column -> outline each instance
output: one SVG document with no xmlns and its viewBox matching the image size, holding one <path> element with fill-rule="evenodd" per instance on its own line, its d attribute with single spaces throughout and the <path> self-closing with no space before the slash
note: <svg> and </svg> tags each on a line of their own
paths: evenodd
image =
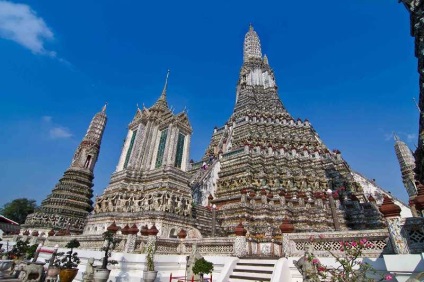
<svg viewBox="0 0 424 282">
<path fill-rule="evenodd" d="M 247 231 L 244 227 L 241 221 L 235 228 L 235 233 L 236 235 L 234 243 L 233 252 L 234 250 L 234 255 L 238 257 L 242 257 L 246 256 L 247 252 L 246 247 L 246 239 L 245 234 L 246 236 Z"/>
<path fill-rule="evenodd" d="M 396 254 L 409 254 L 409 250 L 406 238 L 405 238 L 401 232 L 400 216 L 401 208 L 392 201 L 389 197 L 385 195 L 383 202 L 379 209 L 385 218 L 388 228 L 389 232 L 389 236 L 394 250 Z"/>
</svg>

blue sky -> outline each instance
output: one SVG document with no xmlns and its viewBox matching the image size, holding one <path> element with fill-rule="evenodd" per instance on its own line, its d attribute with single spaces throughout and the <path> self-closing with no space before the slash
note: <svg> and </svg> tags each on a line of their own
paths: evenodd
<svg viewBox="0 0 424 282">
<path fill-rule="evenodd" d="M 417 63 L 413 53 L 413 39 L 410 35 L 408 14 L 405 8 L 395 0 L 311 1 L 214 1 L 209 3 L 198 1 L 46 1 L 9 2 L 0 0 L 0 143 L 0 205 L 19 197 L 34 198 L 39 202 L 47 196 L 69 165 L 74 151 L 80 142 L 93 115 L 108 101 L 108 121 L 95 174 L 94 194 L 101 194 L 116 166 L 128 125 L 135 113 L 137 104 L 151 106 L 161 93 L 167 69 L 171 69 L 167 100 L 177 113 L 187 107 L 193 129 L 191 157 L 197 161 L 205 150 L 214 127 L 223 125 L 232 112 L 235 99 L 235 88 L 242 61 L 242 42 L 250 22 L 259 34 L 262 46 L 275 73 L 281 99 L 293 117 L 308 118 L 330 150 L 338 148 L 352 168 L 371 178 L 398 197 L 406 201 L 407 196 L 402 184 L 391 135 L 394 130 L 413 150 L 417 141 L 418 111 L 412 99 L 418 97 Z"/>
</svg>

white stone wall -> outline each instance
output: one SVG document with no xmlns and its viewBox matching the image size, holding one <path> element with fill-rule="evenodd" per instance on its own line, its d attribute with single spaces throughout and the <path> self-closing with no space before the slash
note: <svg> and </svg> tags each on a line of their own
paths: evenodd
<svg viewBox="0 0 424 282">
<path fill-rule="evenodd" d="M 118 164 L 116 168 L 116 172 L 121 171 L 123 168 L 127 153 L 130 143 L 133 131 L 131 130 L 129 130 L 127 134 L 121 154 Z"/>
<path fill-rule="evenodd" d="M 410 209 L 406 204 L 395 198 L 390 194 L 377 185 L 360 174 L 356 172 L 352 172 L 352 176 L 353 176 L 355 181 L 359 183 L 363 189 L 364 193 L 367 197 L 371 194 L 376 200 L 378 205 L 381 205 L 383 200 L 383 195 L 387 195 L 393 199 L 394 203 L 398 205 L 401 209 L 401 218 L 413 217 Z"/>
<path fill-rule="evenodd" d="M 215 198 L 216 189 L 217 189 L 218 174 L 220 170 L 220 161 L 217 161 L 213 166 L 210 171 L 210 172 L 209 176 L 208 176 L 203 179 L 202 188 L 202 200 L 201 202 L 203 206 L 207 206 L 208 202 L 208 197 L 210 194 Z"/>
</svg>

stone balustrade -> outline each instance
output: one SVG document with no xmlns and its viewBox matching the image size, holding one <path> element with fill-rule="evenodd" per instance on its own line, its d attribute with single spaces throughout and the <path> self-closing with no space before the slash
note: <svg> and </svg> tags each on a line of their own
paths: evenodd
<svg viewBox="0 0 424 282">
<path fill-rule="evenodd" d="M 224 256 L 236 256 L 240 254 L 247 256 L 280 257 L 295 257 L 302 256 L 307 246 L 313 246 L 314 254 L 320 257 L 329 257 L 331 252 L 336 255 L 341 255 L 340 242 L 348 242 L 360 238 L 365 238 L 371 243 L 370 247 L 363 251 L 365 257 L 378 257 L 384 254 L 393 254 L 395 251 L 389 238 L 389 233 L 387 229 L 374 230 L 304 233 L 283 233 L 282 239 L 269 237 L 261 238 L 248 237 L 236 243 L 238 237 L 216 237 L 197 239 L 157 238 L 156 243 L 156 253 L 164 255 L 187 255 L 191 253 L 193 244 L 197 244 L 197 248 L 201 255 Z M 409 253 L 415 254 L 424 252 L 424 218 L 418 217 L 413 217 L 400 220 L 401 234 L 408 244 Z M 57 245 L 62 249 L 70 239 L 68 236 L 51 236 L 47 238 L 41 236 L 37 237 L 31 236 L 11 236 L 5 235 L 3 240 L 16 241 L 18 237 L 29 238 L 34 243 L 43 243 L 47 247 L 53 247 Z M 71 237 L 78 239 L 81 244 L 81 249 L 92 250 L 100 250 L 104 243 L 101 235 L 77 235 Z M 148 240 L 146 236 L 136 235 L 134 247 L 130 253 L 143 253 Z M 118 233 L 116 237 L 118 241 L 115 251 L 120 252 L 125 252 L 129 237 Z"/>
<path fill-rule="evenodd" d="M 333 232 L 307 233 L 297 233 L 283 234 L 283 255 L 286 257 L 297 257 L 303 255 L 307 246 L 311 246 L 315 255 L 319 257 L 329 257 L 332 253 L 336 255 L 344 255 L 340 250 L 340 242 L 347 242 L 358 239 L 365 238 L 371 243 L 370 247 L 364 249 L 363 254 L 367 257 L 378 257 L 384 254 L 393 254 L 393 249 L 389 239 L 389 235 L 388 231 L 384 229 L 378 230 L 347 231 Z"/>
<path fill-rule="evenodd" d="M 409 218 L 403 218 L 401 221 L 401 235 L 404 236 L 407 242 L 409 250 L 409 253 L 414 254 L 419 254 L 424 252 L 424 218 L 420 217 L 411 217 Z"/>
</svg>

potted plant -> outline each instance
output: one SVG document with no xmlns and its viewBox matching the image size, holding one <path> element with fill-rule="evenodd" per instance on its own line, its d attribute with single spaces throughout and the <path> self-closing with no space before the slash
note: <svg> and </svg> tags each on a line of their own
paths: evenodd
<svg viewBox="0 0 424 282">
<path fill-rule="evenodd" d="M 117 261 L 109 259 L 111 255 L 113 249 L 115 248 L 116 244 L 115 233 L 114 233 L 110 231 L 107 231 L 103 233 L 103 238 L 105 242 L 105 243 L 102 249 L 104 252 L 104 256 L 102 260 L 102 265 L 99 267 L 95 267 L 94 270 L 94 275 L 93 277 L 95 282 L 103 282 L 107 281 L 110 274 L 111 269 L 110 271 L 107 267 L 109 265 L 113 265 L 118 263 Z"/>
<path fill-rule="evenodd" d="M 150 244 L 149 245 L 147 249 L 146 256 L 147 269 L 143 272 L 143 281 L 148 282 L 152 282 L 156 279 L 157 273 L 157 271 L 155 271 L 154 259 L 154 255 L 155 249 L 154 245 Z"/>
<path fill-rule="evenodd" d="M 29 240 L 25 240 L 25 241 L 18 239 L 16 243 L 13 247 L 11 251 L 9 253 L 9 257 L 10 259 L 19 260 L 23 260 L 27 254 L 28 251 L 30 247 L 29 242 Z"/>
<path fill-rule="evenodd" d="M 208 274 L 212 272 L 214 268 L 213 265 L 213 263 L 206 260 L 202 257 L 202 258 L 196 260 L 192 268 L 192 272 L 197 275 L 198 273 L 200 277 L 200 281 L 204 282 L 203 281 L 203 276 L 204 274 Z"/>
<path fill-rule="evenodd" d="M 77 239 L 72 239 L 72 240 L 68 242 L 65 246 L 65 247 L 71 249 L 67 252 L 66 252 L 62 258 L 60 258 L 60 262 L 59 264 L 60 268 L 59 277 L 61 282 L 69 282 L 73 280 L 76 276 L 78 272 L 78 268 L 77 267 L 80 262 L 77 252 L 73 252 L 73 248 L 77 248 L 81 245 Z"/>
</svg>

